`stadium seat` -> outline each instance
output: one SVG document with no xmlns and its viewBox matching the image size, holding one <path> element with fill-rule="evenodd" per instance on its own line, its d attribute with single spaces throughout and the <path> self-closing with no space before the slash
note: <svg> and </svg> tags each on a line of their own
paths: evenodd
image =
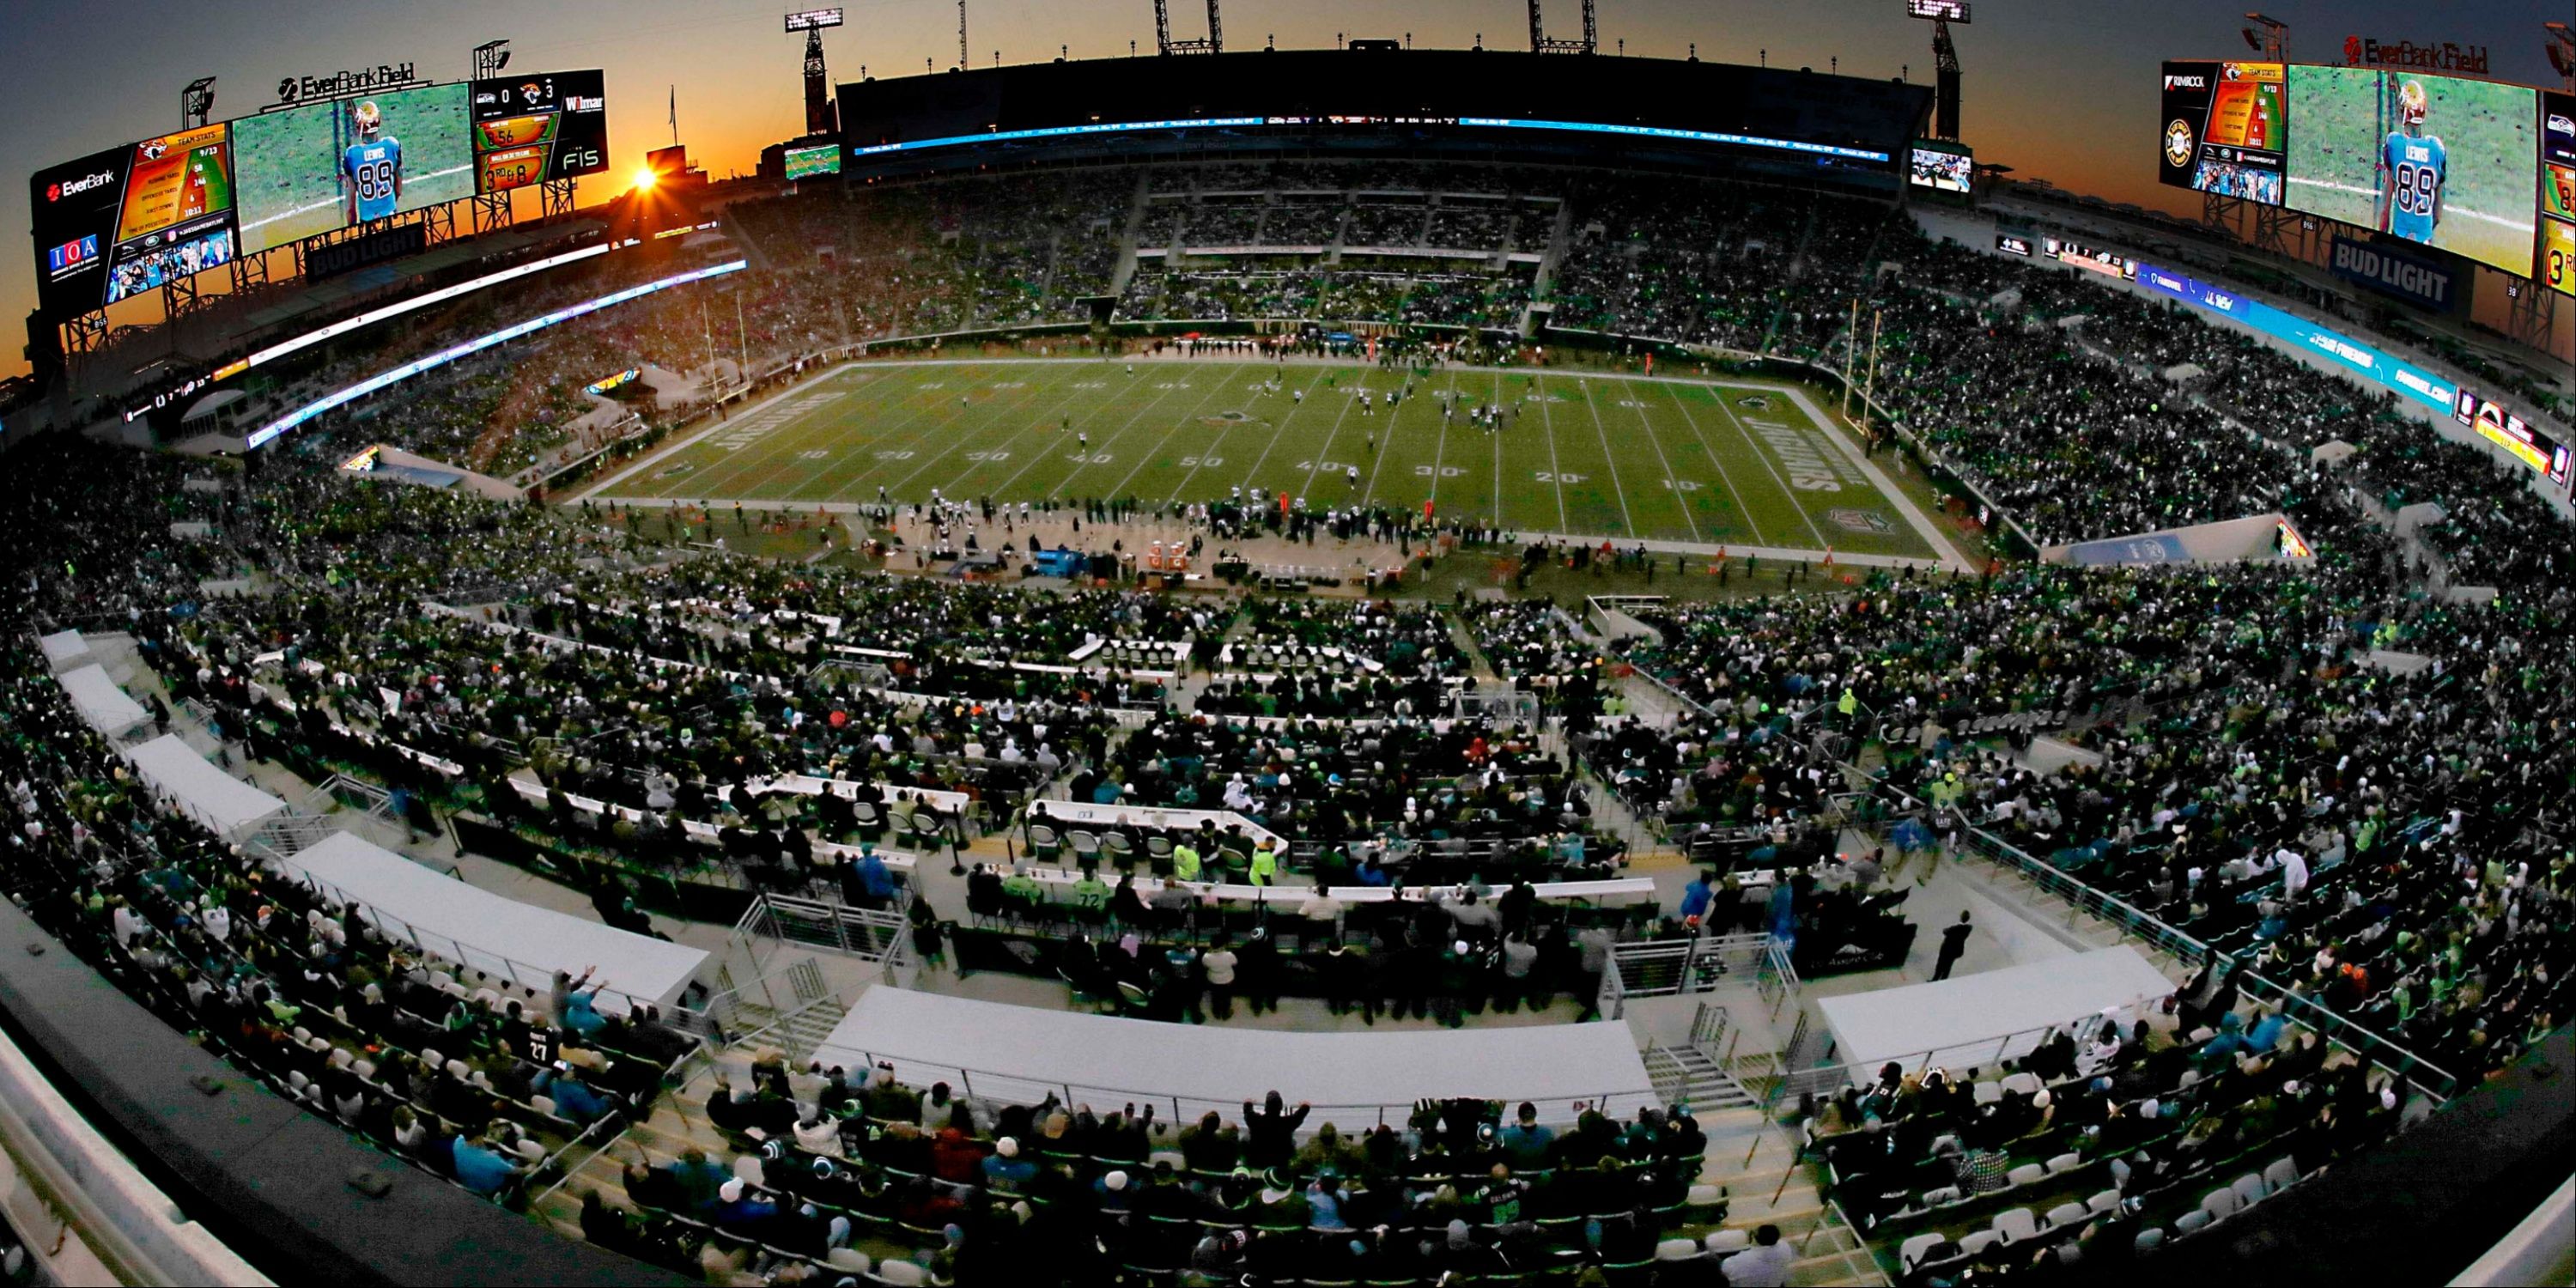
<svg viewBox="0 0 2576 1288">
<path fill-rule="evenodd" d="M 2086 1206 L 2080 1203 L 2068 1202 L 2053 1207 L 2045 1216 L 2046 1225 L 2052 1229 L 2070 1228 L 2089 1220 L 2092 1214 Z"/>
<path fill-rule="evenodd" d="M 1909 1274 L 1915 1269 L 1923 1254 L 1945 1241 L 1946 1236 L 1938 1231 L 1908 1236 L 1899 1247 L 1899 1258 L 1901 1269 Z"/>
<path fill-rule="evenodd" d="M 2274 1194 L 2296 1183 L 2300 1178 L 2295 1161 L 2287 1156 L 2270 1163 L 2262 1174 L 2268 1190 Z"/>
<path fill-rule="evenodd" d="M 1998 1212 L 1993 1219 L 1993 1230 L 2010 1242 L 2018 1243 L 2035 1236 L 2038 1231 L 2037 1221 L 2031 1210 L 2025 1207 L 2017 1207 Z"/>
<path fill-rule="evenodd" d="M 1659 1261 L 1674 1261 L 1687 1260 L 1702 1254 L 1702 1246 L 1693 1239 L 1676 1237 L 1662 1240 L 1656 1246 L 1655 1259 Z"/>
<path fill-rule="evenodd" d="M 2175 1221 L 2174 1230 L 2177 1237 L 2193 1234 L 2213 1223 L 2214 1216 L 2206 1209 L 2196 1209 L 2185 1213 Z"/>
<path fill-rule="evenodd" d="M 2051 1156 L 2045 1163 L 2046 1170 L 2053 1175 L 2061 1175 L 2075 1170 L 2084 1165 L 2083 1157 L 2074 1151 Z"/>
<path fill-rule="evenodd" d="M 2238 1201 L 2238 1210 L 2251 1208 L 2268 1196 L 2269 1191 L 2262 1177 L 2256 1174 L 2249 1173 L 2238 1178 L 2232 1183 L 2232 1189 Z"/>
<path fill-rule="evenodd" d="M 1987 1248 L 2003 1240 L 2003 1236 L 1996 1230 L 1990 1228 L 1970 1232 L 1963 1236 L 1959 1242 L 1963 1255 L 1973 1257 L 1984 1252 Z"/>
<path fill-rule="evenodd" d="M 2017 1187 L 2035 1184 L 2047 1177 L 2048 1169 L 2039 1163 L 2015 1165 L 2007 1171 L 2007 1181 L 2009 1185 Z"/>
<path fill-rule="evenodd" d="M 1744 1249 L 1750 1245 L 1750 1237 L 1745 1230 L 1733 1228 L 1726 1228 L 1712 1232 L 1707 1238 L 1705 1245 L 1707 1252 L 1723 1255 Z"/>
</svg>

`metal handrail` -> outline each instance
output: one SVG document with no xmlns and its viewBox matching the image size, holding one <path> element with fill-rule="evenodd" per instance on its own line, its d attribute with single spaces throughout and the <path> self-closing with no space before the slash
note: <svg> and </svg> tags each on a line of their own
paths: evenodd
<svg viewBox="0 0 2576 1288">
<path fill-rule="evenodd" d="M 2241 964 L 2234 973 L 2244 994 L 2275 1004 L 2285 1019 L 2317 1033 L 2321 1038 L 2415 1087 L 2437 1104 L 2445 1103 L 2460 1081 L 2453 1073 L 2288 987 Z M 2038 888 L 2065 898 L 2077 909 L 2092 912 L 2122 930 L 2181 958 L 2201 960 L 2215 955 L 2212 946 L 2026 852 L 1982 828 L 1965 825 L 1960 829 L 1987 858 L 2019 869 Z M 1877 788 L 1930 815 L 1940 812 L 1929 803 L 1891 784 L 1877 783 Z M 2430 1086 L 2414 1075 L 2417 1070 L 2431 1073 L 2439 1082 Z M 2392 1053 L 2404 1062 L 2395 1066 L 2380 1057 L 2379 1052 Z M 2352 1041 L 2339 1035 L 2342 1030 L 2356 1035 Z"/>
</svg>

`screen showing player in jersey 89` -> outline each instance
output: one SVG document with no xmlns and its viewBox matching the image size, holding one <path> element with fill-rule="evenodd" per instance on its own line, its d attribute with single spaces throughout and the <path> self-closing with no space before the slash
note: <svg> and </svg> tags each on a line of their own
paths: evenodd
<svg viewBox="0 0 2576 1288">
<path fill-rule="evenodd" d="M 254 252 L 429 206 L 473 196 L 475 189 L 467 87 L 461 84 L 418 88 L 331 101 L 241 119 L 233 123 L 243 249 Z"/>
<path fill-rule="evenodd" d="M 2299 120 L 2289 139 L 2286 204 L 2291 208 L 2423 243 L 2525 277 L 2532 275 L 2536 217 L 2538 95 L 2531 88 L 2395 70 L 2295 65 L 2289 68 L 2288 99 Z"/>
</svg>

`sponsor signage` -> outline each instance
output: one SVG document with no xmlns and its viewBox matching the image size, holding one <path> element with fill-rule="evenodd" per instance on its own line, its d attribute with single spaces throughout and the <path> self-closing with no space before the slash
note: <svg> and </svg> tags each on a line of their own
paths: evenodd
<svg viewBox="0 0 2576 1288">
<path fill-rule="evenodd" d="M 2266 304 L 2171 270 L 2144 263 L 2137 265 L 2136 281 L 2142 286 L 2226 316 L 2340 366 L 2394 392 L 2447 414 L 2455 414 L 2456 387 L 2449 381 L 2380 352 L 2370 346 Z"/>
<path fill-rule="evenodd" d="M 2396 68 L 2479 75 L 2485 75 L 2489 69 L 2488 48 L 2482 45 L 2465 46 L 2450 42 L 2437 42 L 2418 45 L 2411 41 L 2384 42 L 2351 34 L 2343 45 L 2347 65 Z"/>
<path fill-rule="evenodd" d="M 277 103 L 288 104 L 315 99 L 334 98 L 407 87 L 420 83 L 414 63 L 409 61 L 398 64 L 382 64 L 369 68 L 346 69 L 318 76 L 282 77 L 277 90 Z"/>
<path fill-rule="evenodd" d="M 2022 257 L 2031 257 L 2034 252 L 2031 238 L 2025 236 L 1999 233 L 1996 238 L 1996 249 L 2000 252 Z"/>
<path fill-rule="evenodd" d="M 2463 303 L 2455 271 L 2428 256 L 2384 243 L 2370 242 L 2351 237 L 2338 237 L 2333 242 L 2329 267 L 2336 276 L 2432 311 L 2448 313 Z"/>
</svg>

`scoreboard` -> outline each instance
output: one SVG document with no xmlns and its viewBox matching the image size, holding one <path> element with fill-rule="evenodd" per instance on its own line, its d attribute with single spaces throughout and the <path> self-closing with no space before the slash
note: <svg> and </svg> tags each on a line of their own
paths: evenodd
<svg viewBox="0 0 2576 1288">
<path fill-rule="evenodd" d="M 488 195 L 550 181 L 603 172 L 608 168 L 603 72 L 592 70 L 477 80 L 472 85 L 473 144 L 477 192 Z"/>
</svg>

